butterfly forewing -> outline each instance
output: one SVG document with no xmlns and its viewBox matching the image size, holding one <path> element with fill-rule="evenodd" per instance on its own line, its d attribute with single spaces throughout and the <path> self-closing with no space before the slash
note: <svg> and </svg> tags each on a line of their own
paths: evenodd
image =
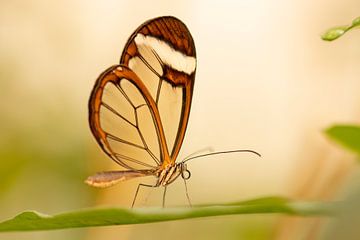
<svg viewBox="0 0 360 240">
<path fill-rule="evenodd" d="M 173 17 L 161 17 L 147 22 L 140 26 L 132 35 L 128 41 L 121 57 L 120 63 L 126 65 L 137 74 L 148 90 L 155 103 L 158 110 L 161 121 L 161 127 L 164 132 L 164 139 L 160 137 L 159 141 L 165 143 L 166 149 L 161 150 L 166 156 L 162 156 L 162 160 L 168 163 L 176 160 L 184 137 L 190 111 L 192 95 L 196 66 L 196 56 L 194 43 L 190 33 L 185 25 L 179 20 Z"/>
</svg>

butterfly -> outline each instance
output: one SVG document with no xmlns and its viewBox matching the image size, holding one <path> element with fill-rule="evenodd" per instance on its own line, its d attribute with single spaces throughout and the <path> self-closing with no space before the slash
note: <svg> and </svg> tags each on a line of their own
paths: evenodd
<svg viewBox="0 0 360 240">
<path fill-rule="evenodd" d="M 191 174 L 185 162 L 194 158 L 223 153 L 245 151 L 254 152 L 250 150 L 238 150 L 205 154 L 194 157 L 187 158 L 180 162 L 176 162 L 185 134 L 189 118 L 193 92 L 196 68 L 196 53 L 194 41 L 186 25 L 177 18 L 170 16 L 165 16 L 149 20 L 138 27 L 128 40 L 120 58 L 120 64 L 112 66 L 103 72 L 97 79 L 89 100 L 89 121 L 91 132 L 102 149 L 108 156 L 126 170 L 100 172 L 87 178 L 85 182 L 93 187 L 108 187 L 120 182 L 138 177 L 153 176 L 157 179 L 155 185 L 139 184 L 136 190 L 132 206 L 134 206 L 140 187 L 164 187 L 163 207 L 165 203 L 166 187 L 173 182 L 180 176 L 184 179 L 187 197 L 191 206 L 185 180 L 190 178 Z"/>
</svg>

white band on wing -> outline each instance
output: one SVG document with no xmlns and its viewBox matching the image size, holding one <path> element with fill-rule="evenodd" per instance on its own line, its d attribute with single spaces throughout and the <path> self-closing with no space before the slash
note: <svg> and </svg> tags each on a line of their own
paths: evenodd
<svg viewBox="0 0 360 240">
<path fill-rule="evenodd" d="M 143 45 L 152 48 L 158 55 L 164 64 L 166 64 L 171 67 L 178 71 L 183 72 L 189 74 L 193 73 L 196 67 L 196 60 L 194 57 L 188 56 L 179 51 L 178 51 L 173 48 L 167 43 L 163 41 L 152 36 L 145 36 L 139 32 L 135 38 L 136 45 Z"/>
</svg>

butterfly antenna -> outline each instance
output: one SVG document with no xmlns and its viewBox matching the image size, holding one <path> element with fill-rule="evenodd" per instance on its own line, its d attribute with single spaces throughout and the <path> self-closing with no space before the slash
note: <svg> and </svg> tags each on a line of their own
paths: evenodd
<svg viewBox="0 0 360 240">
<path fill-rule="evenodd" d="M 208 152 L 212 152 L 215 150 L 211 147 L 205 147 L 207 148 L 203 148 L 196 151 L 188 155 L 184 158 L 184 160 L 188 159 L 194 156 L 195 155 L 200 154 L 198 153 Z"/>
<path fill-rule="evenodd" d="M 233 153 L 246 152 L 252 153 L 260 157 L 262 156 L 257 152 L 252 150 L 231 150 L 229 151 L 224 151 L 216 152 L 205 154 L 200 155 L 192 157 L 186 158 L 182 161 L 183 163 L 196 158 L 206 157 L 209 156 L 223 154 Z"/>
</svg>

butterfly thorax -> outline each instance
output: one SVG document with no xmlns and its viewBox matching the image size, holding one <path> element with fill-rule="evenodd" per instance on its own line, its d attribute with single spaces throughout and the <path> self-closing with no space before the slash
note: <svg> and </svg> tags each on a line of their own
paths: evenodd
<svg viewBox="0 0 360 240">
<path fill-rule="evenodd" d="M 189 172 L 186 168 L 186 164 L 185 164 L 181 162 L 180 163 L 176 163 L 169 165 L 162 169 L 158 172 L 158 180 L 156 186 L 165 186 L 175 181 L 180 175 L 184 178 L 184 172 Z"/>
</svg>

